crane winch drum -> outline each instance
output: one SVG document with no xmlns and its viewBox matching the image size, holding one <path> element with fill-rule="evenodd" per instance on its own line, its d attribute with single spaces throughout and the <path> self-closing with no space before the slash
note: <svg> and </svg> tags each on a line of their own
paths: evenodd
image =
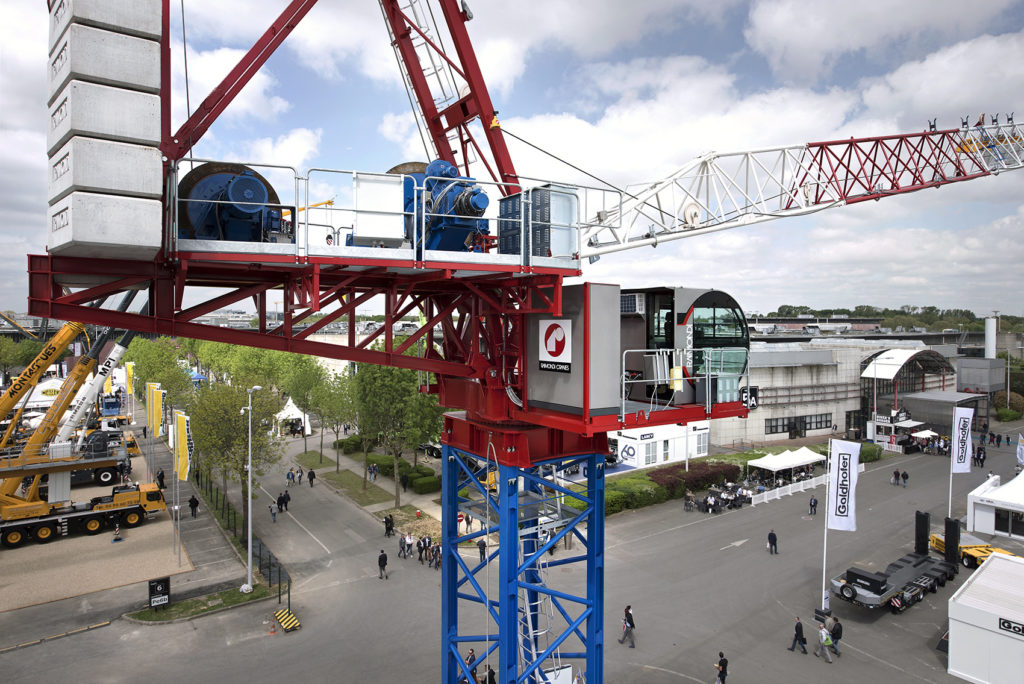
<svg viewBox="0 0 1024 684">
<path fill-rule="evenodd" d="M 423 173 L 411 173 L 416 183 L 422 183 L 422 191 L 417 198 L 414 183 L 405 183 L 405 198 L 406 212 L 415 202 L 417 219 L 423 227 L 422 247 L 428 250 L 459 251 L 483 251 L 483 246 L 478 237 L 490 234 L 487 219 L 481 218 L 489 205 L 489 198 L 473 178 L 459 176 L 459 170 L 447 161 L 435 160 L 427 165 Z M 411 236 L 407 226 L 407 239 Z"/>
<path fill-rule="evenodd" d="M 256 171 L 243 165 L 226 163 L 206 163 L 190 171 L 180 182 L 178 188 L 178 239 L 193 239 L 244 242 L 294 243 L 294 233 L 290 223 L 282 220 L 282 210 L 277 193 L 266 179 Z"/>
</svg>

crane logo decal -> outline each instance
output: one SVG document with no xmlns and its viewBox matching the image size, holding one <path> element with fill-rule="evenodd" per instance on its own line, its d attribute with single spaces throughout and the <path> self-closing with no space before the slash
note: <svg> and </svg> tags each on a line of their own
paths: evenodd
<svg viewBox="0 0 1024 684">
<path fill-rule="evenodd" d="M 571 321 L 567 320 L 541 320 L 539 327 L 539 369 L 562 373 L 570 373 L 572 356 Z"/>
</svg>

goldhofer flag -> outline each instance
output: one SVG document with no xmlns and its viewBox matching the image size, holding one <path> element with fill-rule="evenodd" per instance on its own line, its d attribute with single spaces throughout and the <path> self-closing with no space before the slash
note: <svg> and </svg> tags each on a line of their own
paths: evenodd
<svg viewBox="0 0 1024 684">
<path fill-rule="evenodd" d="M 829 529 L 852 531 L 856 531 L 856 513 L 855 494 L 858 476 L 860 444 L 841 440 L 833 440 L 831 444 L 829 474 L 829 506 L 827 516 L 827 525 Z"/>
<path fill-rule="evenodd" d="M 955 407 L 952 434 L 951 473 L 969 473 L 971 468 L 971 460 L 973 449 L 971 438 L 971 426 L 973 418 L 974 408 Z"/>
</svg>

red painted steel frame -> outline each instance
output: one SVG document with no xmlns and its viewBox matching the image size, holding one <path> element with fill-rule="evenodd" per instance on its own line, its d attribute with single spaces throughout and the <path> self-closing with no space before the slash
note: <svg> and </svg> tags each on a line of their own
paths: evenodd
<svg viewBox="0 0 1024 684">
<path fill-rule="evenodd" d="M 174 135 L 170 136 L 169 108 L 165 111 L 162 131 L 163 139 L 161 150 L 170 161 L 181 159 L 201 138 L 216 119 L 227 107 L 315 4 L 318 0 L 293 0 L 232 70 L 208 96 Z M 170 100 L 169 0 L 163 0 L 162 75 L 161 99 L 165 109 L 170 107 Z"/>
<path fill-rule="evenodd" d="M 962 129 L 949 130 L 811 143 L 807 145 L 812 160 L 804 167 L 819 170 L 816 178 L 809 172 L 797 177 L 796 187 L 813 187 L 815 194 L 810 203 L 831 202 L 834 195 L 850 204 L 976 178 L 990 174 L 982 160 L 974 153 Z M 787 207 L 792 208 L 792 199 Z"/>
<path fill-rule="evenodd" d="M 481 153 L 480 157 L 494 181 L 514 186 L 518 184 L 518 178 L 500 128 L 495 124 L 497 115 L 492 103 L 465 25 L 468 19 L 457 0 L 438 0 L 448 28 L 459 62 L 457 63 L 430 41 L 426 41 L 427 48 L 435 51 L 439 58 L 447 62 L 468 84 L 468 93 L 442 111 L 438 111 L 412 41 L 416 34 L 425 40 L 413 21 L 402 12 L 398 0 L 383 0 L 384 14 L 391 27 L 395 42 L 438 155 L 458 167 L 447 136 L 450 131 L 457 131 L 464 161 L 462 174 L 469 175 L 468 154 L 470 146 Z M 496 170 L 488 163 L 468 126 L 472 121 L 479 118 Z M 501 190 L 504 195 L 518 192 L 518 188 L 502 185 Z"/>
</svg>

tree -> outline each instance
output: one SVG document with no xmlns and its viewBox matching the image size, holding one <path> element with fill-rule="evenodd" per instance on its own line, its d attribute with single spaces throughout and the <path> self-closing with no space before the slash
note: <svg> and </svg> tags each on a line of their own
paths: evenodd
<svg viewBox="0 0 1024 684">
<path fill-rule="evenodd" d="M 416 372 L 408 369 L 358 363 L 355 377 L 356 399 L 359 415 L 359 431 L 365 443 L 374 434 L 382 446 L 393 458 L 395 485 L 395 508 L 401 506 L 399 459 L 408 442 L 407 431 L 411 423 L 411 412 L 409 408 L 416 398 Z"/>
<path fill-rule="evenodd" d="M 247 530 L 248 490 L 244 487 L 249 450 L 249 417 L 246 410 L 249 400 L 247 388 L 241 385 L 229 385 L 220 383 L 204 386 L 191 395 L 187 407 L 200 468 L 210 474 L 215 468 L 220 472 L 224 492 L 229 480 L 242 484 L 244 530 Z M 281 446 L 272 428 L 274 417 L 281 404 L 272 391 L 265 389 L 252 392 L 252 460 L 255 489 L 257 476 L 263 475 L 267 467 L 279 461 L 282 455 Z"/>
<path fill-rule="evenodd" d="M 17 344 L 10 337 L 4 336 L 0 338 L 0 384 L 6 385 L 9 381 L 9 373 L 10 369 L 17 366 L 20 359 Z"/>
<path fill-rule="evenodd" d="M 352 381 L 348 376 L 339 374 L 332 374 L 330 379 L 318 385 L 314 393 L 313 402 L 317 408 L 319 420 L 321 421 L 321 454 L 323 449 L 322 445 L 323 433 L 328 427 L 335 435 L 336 471 L 340 470 L 340 453 L 338 445 L 345 424 L 356 424 L 356 408 L 352 388 Z"/>
<path fill-rule="evenodd" d="M 324 382 L 326 374 L 325 370 L 314 357 L 303 355 L 294 354 L 289 357 L 282 379 L 282 386 L 292 399 L 298 408 L 305 412 L 311 412 L 313 393 L 316 387 Z M 303 430 L 304 451 L 308 450 L 305 426 Z"/>
<path fill-rule="evenodd" d="M 161 384 L 161 389 L 167 392 L 167 405 L 182 406 L 193 389 L 188 372 L 179 363 L 185 356 L 170 337 L 162 337 L 151 341 L 137 336 L 133 339 L 126 352 L 124 362 L 135 362 L 136 389 L 143 391 L 146 383 L 156 382 Z"/>
</svg>

